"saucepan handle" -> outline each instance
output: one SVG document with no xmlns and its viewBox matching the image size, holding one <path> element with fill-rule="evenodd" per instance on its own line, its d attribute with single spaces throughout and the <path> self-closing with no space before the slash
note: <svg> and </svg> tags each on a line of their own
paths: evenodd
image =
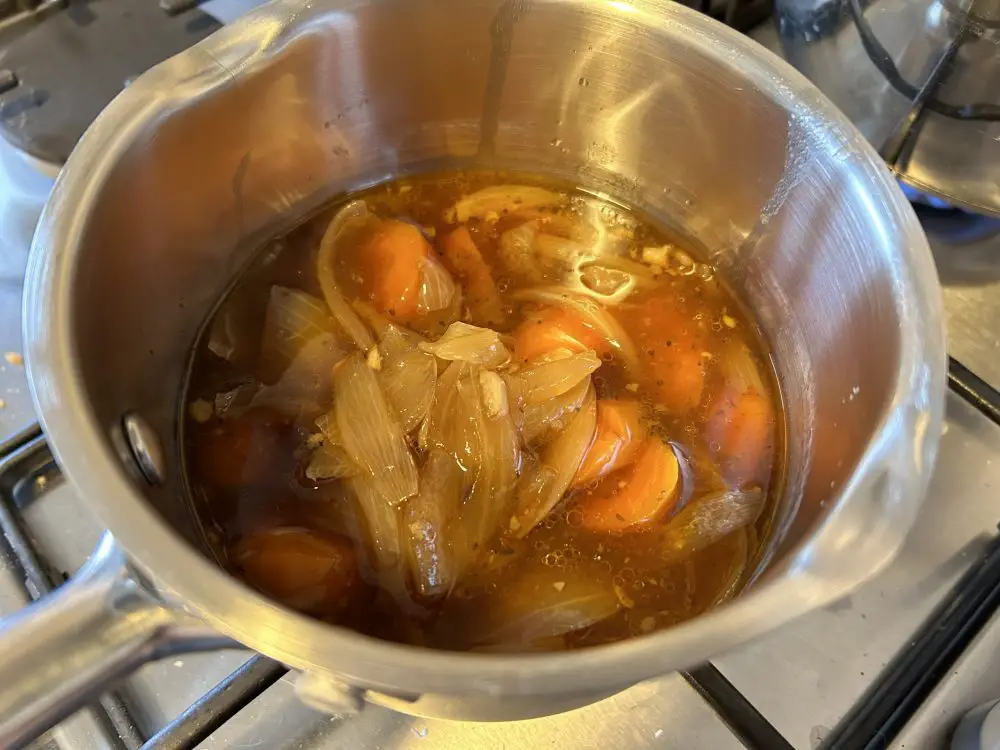
<svg viewBox="0 0 1000 750">
<path fill-rule="evenodd" d="M 82 569 L 65 585 L 9 618 L 0 620 L 0 748 L 18 748 L 95 699 L 102 692 L 146 662 L 177 653 L 240 647 L 238 643 L 216 633 L 195 619 L 165 605 L 133 573 L 125 556 L 107 533 Z"/>
</svg>

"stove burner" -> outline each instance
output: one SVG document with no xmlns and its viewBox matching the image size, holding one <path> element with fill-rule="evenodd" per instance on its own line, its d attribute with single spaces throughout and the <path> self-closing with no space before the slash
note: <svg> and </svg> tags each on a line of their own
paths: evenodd
<svg viewBox="0 0 1000 750">
<path fill-rule="evenodd" d="M 935 238 L 951 246 L 976 243 L 1000 234 L 1000 219 L 980 214 L 955 206 L 942 197 L 921 191 L 901 181 L 900 186 L 904 194 L 910 201 L 926 232 Z"/>
</svg>

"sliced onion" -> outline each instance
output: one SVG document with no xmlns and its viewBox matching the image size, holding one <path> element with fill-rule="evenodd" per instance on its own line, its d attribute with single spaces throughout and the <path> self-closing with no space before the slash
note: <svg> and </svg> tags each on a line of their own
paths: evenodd
<svg viewBox="0 0 1000 750">
<path fill-rule="evenodd" d="M 570 419 L 579 411 L 590 388 L 591 383 L 589 378 L 584 378 L 578 384 L 559 396 L 534 404 L 525 404 L 522 410 L 520 427 L 522 440 L 529 445 L 544 441 L 550 434 L 560 432 L 565 429 Z"/>
<path fill-rule="evenodd" d="M 692 501 L 673 517 L 661 533 L 663 551 L 669 556 L 686 556 L 705 548 L 733 532 L 754 523 L 759 516 L 764 504 L 764 493 L 758 488 L 743 490 L 718 491 Z"/>
<path fill-rule="evenodd" d="M 535 259 L 534 246 L 535 237 L 537 233 L 537 222 L 530 221 L 502 233 L 500 237 L 498 253 L 501 261 L 508 272 L 528 283 L 537 284 L 542 282 L 543 278 L 542 272 Z"/>
<path fill-rule="evenodd" d="M 324 334 L 331 334 L 334 330 L 334 323 L 324 302 L 300 290 L 275 285 L 271 287 L 261 341 L 260 366 L 262 379 L 266 382 L 273 382 L 289 365 L 310 340 Z"/>
<path fill-rule="evenodd" d="M 336 419 L 335 414 L 332 410 L 324 413 L 314 421 L 320 432 L 321 443 L 315 449 L 305 470 L 306 476 L 312 480 L 341 479 L 356 476 L 362 473 L 360 468 L 348 455 L 343 446 L 343 442 Z"/>
<path fill-rule="evenodd" d="M 401 564 L 401 532 L 400 514 L 392 504 L 391 497 L 383 494 L 384 485 L 375 477 L 363 474 L 345 481 L 354 496 L 365 523 L 368 534 L 373 567 L 380 571 L 396 569 Z"/>
<path fill-rule="evenodd" d="M 461 199 L 451 208 L 445 212 L 445 219 L 450 222 L 464 223 L 473 217 L 483 219 L 493 215 L 499 215 L 522 210 L 560 205 L 566 201 L 566 196 L 539 187 L 519 185 L 497 185 L 482 189 Z"/>
<path fill-rule="evenodd" d="M 564 270 L 571 268 L 582 258 L 588 255 L 589 250 L 586 246 L 573 240 L 546 233 L 540 232 L 534 237 L 533 248 L 535 253 L 547 267 Z"/>
<path fill-rule="evenodd" d="M 243 413 L 249 406 L 260 387 L 259 383 L 243 383 L 228 391 L 217 393 L 214 398 L 213 409 L 215 416 L 224 419 L 236 417 Z"/>
<path fill-rule="evenodd" d="M 310 479 L 314 480 L 341 479 L 358 476 L 362 470 L 351 460 L 342 446 L 324 442 L 314 451 L 306 468 L 305 475 Z"/>
<path fill-rule="evenodd" d="M 334 334 L 325 333 L 309 341 L 298 353 L 276 383 L 262 387 L 251 400 L 249 408 L 268 407 L 288 416 L 296 418 L 313 418 L 322 411 L 328 408 L 331 400 L 331 370 L 345 355 Z"/>
<path fill-rule="evenodd" d="M 420 314 L 442 310 L 450 306 L 454 298 L 456 290 L 456 285 L 448 271 L 433 257 L 429 256 L 423 260 L 420 270 L 420 282 L 417 305 Z"/>
<path fill-rule="evenodd" d="M 391 326 L 379 347 L 383 352 L 382 367 L 378 375 L 378 381 L 394 409 L 404 432 L 409 433 L 426 418 L 433 400 L 437 375 L 437 361 L 434 356 L 417 348 L 419 337 L 407 337 L 395 326 Z"/>
<path fill-rule="evenodd" d="M 430 451 L 421 473 L 419 494 L 407 501 L 404 511 L 404 550 L 410 574 L 417 592 L 424 597 L 436 597 L 446 594 L 454 585 L 456 574 L 453 546 L 449 540 L 448 524 L 454 518 L 462 498 L 462 473 L 453 457 L 441 450 Z"/>
<path fill-rule="evenodd" d="M 726 385 L 736 393 L 744 393 L 748 391 L 754 391 L 763 395 L 769 392 L 764 383 L 760 369 L 754 360 L 752 353 L 744 343 L 734 341 L 719 354 L 719 366 L 724 376 Z"/>
<path fill-rule="evenodd" d="M 508 415 L 509 409 L 506 384 L 503 379 L 496 373 L 490 370 L 483 370 L 479 374 L 486 414 L 490 418 Z"/>
<path fill-rule="evenodd" d="M 506 645 L 512 650 L 528 649 L 542 641 L 558 637 L 594 625 L 615 615 L 620 610 L 620 603 L 613 589 L 595 577 L 551 568 L 541 568 L 505 584 L 504 596 L 498 598 L 481 612 L 472 628 L 475 645 Z"/>
<path fill-rule="evenodd" d="M 455 528 L 459 570 L 467 570 L 482 558 L 491 537 L 498 532 L 502 520 L 508 513 L 520 466 L 520 452 L 517 434 L 509 414 L 492 418 L 486 417 L 480 380 L 475 368 L 471 368 L 464 379 L 459 381 L 459 388 L 465 401 L 479 401 L 466 412 L 474 415 L 478 431 L 480 453 L 470 472 L 471 489 L 462 507 Z"/>
<path fill-rule="evenodd" d="M 512 385 L 512 390 L 525 405 L 539 404 L 568 392 L 585 380 L 601 366 L 602 362 L 592 350 L 577 354 L 573 354 L 549 361 L 540 361 L 507 378 Z"/>
<path fill-rule="evenodd" d="M 491 329 L 474 326 L 460 321 L 451 324 L 442 336 L 436 342 L 419 344 L 421 349 L 441 359 L 464 362 L 494 368 L 501 366 L 509 360 L 510 356 L 509 352 L 502 342 L 498 333 Z"/>
<path fill-rule="evenodd" d="M 630 372 L 639 372 L 639 367 L 637 354 L 633 343 L 619 322 L 597 301 L 582 295 L 569 293 L 557 288 L 536 288 L 521 290 L 513 295 L 516 300 L 535 302 L 559 307 L 571 310 L 583 321 L 600 333 L 619 354 Z"/>
<path fill-rule="evenodd" d="M 427 434 L 428 449 L 436 447 L 446 452 L 456 460 L 463 472 L 463 490 L 466 497 L 451 532 L 458 570 L 467 570 L 485 551 L 485 544 L 493 533 L 498 531 L 501 520 L 508 511 L 520 464 L 520 448 L 517 434 L 509 414 L 490 418 L 486 412 L 479 367 L 461 362 L 453 362 L 439 379 Z"/>
<path fill-rule="evenodd" d="M 317 276 L 326 302 L 336 321 L 359 349 L 366 353 L 375 343 L 370 333 L 355 311 L 340 292 L 335 275 L 335 263 L 339 242 L 348 230 L 358 229 L 375 220 L 364 201 L 356 200 L 348 203 L 335 214 L 321 240 L 317 260 Z"/>
<path fill-rule="evenodd" d="M 541 458 L 541 465 L 537 472 L 525 473 L 515 492 L 515 510 L 509 526 L 514 537 L 522 537 L 529 533 L 561 500 L 594 440 L 596 428 L 596 393 L 591 385 L 580 410 L 562 433 L 557 436 L 546 448 Z"/>
<path fill-rule="evenodd" d="M 371 479 L 373 486 L 372 493 L 395 505 L 417 493 L 417 471 L 400 427 L 391 414 L 391 409 L 378 384 L 375 374 L 358 354 L 346 358 L 334 370 L 333 376 L 336 422 L 347 454 Z"/>
</svg>

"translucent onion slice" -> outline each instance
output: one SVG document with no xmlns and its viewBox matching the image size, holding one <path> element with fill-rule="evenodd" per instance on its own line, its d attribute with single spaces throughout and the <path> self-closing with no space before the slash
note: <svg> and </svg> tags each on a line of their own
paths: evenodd
<svg viewBox="0 0 1000 750">
<path fill-rule="evenodd" d="M 508 513 L 520 466 L 520 454 L 517 434 L 509 414 L 492 418 L 487 416 L 478 368 L 471 367 L 459 381 L 460 396 L 465 406 L 464 412 L 478 439 L 478 449 L 469 465 L 467 480 L 471 480 L 469 492 L 459 512 L 458 520 L 454 527 L 458 565 L 461 571 L 468 570 L 484 556 L 490 538 L 499 531 L 501 521 Z"/>
<path fill-rule="evenodd" d="M 754 391 L 760 394 L 766 394 L 770 391 L 765 386 L 760 369 L 756 363 L 749 348 L 743 342 L 733 341 L 719 354 L 719 366 L 724 376 L 727 385 L 736 393 L 743 393 L 749 391 Z"/>
<path fill-rule="evenodd" d="M 290 364 L 309 341 L 323 334 L 331 334 L 334 330 L 334 323 L 324 302 L 300 290 L 275 285 L 271 286 L 261 340 L 260 357 L 261 378 L 266 382 L 273 382 Z"/>
<path fill-rule="evenodd" d="M 325 413 L 315 420 L 315 425 L 320 431 L 321 443 L 315 450 L 305 471 L 306 476 L 312 480 L 341 479 L 361 475 L 361 469 L 348 455 L 343 446 L 343 442 L 334 412 L 330 411 Z"/>
<path fill-rule="evenodd" d="M 400 427 L 391 413 L 391 408 L 381 390 L 375 375 L 358 354 L 346 358 L 334 369 L 333 381 L 336 421 L 347 454 L 371 480 L 373 486 L 371 493 L 394 505 L 417 493 L 418 481 L 416 468 Z"/>
<path fill-rule="evenodd" d="M 496 373 L 490 370 L 482 370 L 479 374 L 480 383 L 483 395 L 483 399 L 487 417 L 492 418 L 500 416 L 506 416 L 509 412 L 509 408 L 506 385 L 503 379 Z"/>
<path fill-rule="evenodd" d="M 381 369 L 378 374 L 378 381 L 395 411 L 404 432 L 409 433 L 423 421 L 429 412 L 433 400 L 437 375 L 437 361 L 435 357 L 419 349 L 415 341 L 408 341 L 401 335 L 390 333 L 378 347 L 383 352 Z"/>
<path fill-rule="evenodd" d="M 351 460 L 342 446 L 331 444 L 324 442 L 313 453 L 305 470 L 305 475 L 310 479 L 315 481 L 333 479 L 342 479 L 360 475 L 361 469 Z"/>
<path fill-rule="evenodd" d="M 456 293 L 456 285 L 450 274 L 435 258 L 429 256 L 423 260 L 420 270 L 420 283 L 418 291 L 417 308 L 419 313 L 423 314 L 443 310 L 451 305 Z"/>
<path fill-rule="evenodd" d="M 372 567 L 380 571 L 392 570 L 401 565 L 401 521 L 399 512 L 393 505 L 390 497 L 382 493 L 384 486 L 376 477 L 363 475 L 346 480 L 346 484 L 354 496 L 361 515 L 365 522 L 369 543 L 369 549 Z"/>
<path fill-rule="evenodd" d="M 561 636 L 594 625 L 615 615 L 620 610 L 620 602 L 612 589 L 595 577 L 576 572 L 547 568 L 540 568 L 509 582 L 505 588 L 505 595 L 496 599 L 479 614 L 472 626 L 473 639 L 477 645 L 509 646 L 509 650 L 528 650 L 541 641 Z"/>
<path fill-rule="evenodd" d="M 520 428 L 522 439 L 526 444 L 531 445 L 544 441 L 550 434 L 561 432 L 582 406 L 591 384 L 589 378 L 585 378 L 565 393 L 550 399 L 534 404 L 525 404 L 521 412 Z"/>
<path fill-rule="evenodd" d="M 589 380 L 589 376 L 601 366 L 602 362 L 592 350 L 576 354 L 569 354 L 560 358 L 540 362 L 522 370 L 507 378 L 512 390 L 525 405 L 540 404 L 568 392 L 585 380 Z"/>
<path fill-rule="evenodd" d="M 534 284 L 540 284 L 543 279 L 542 271 L 536 261 L 533 245 L 537 231 L 537 222 L 530 221 L 502 233 L 500 237 L 498 253 L 501 261 L 507 271 L 522 280 Z"/>
<path fill-rule="evenodd" d="M 483 219 L 527 209 L 557 206 L 565 202 L 568 198 L 563 194 L 556 193 L 539 187 L 519 185 L 497 185 L 485 188 L 460 199 L 456 204 L 445 212 L 445 219 L 449 222 L 465 223 L 471 218 Z"/>
<path fill-rule="evenodd" d="M 312 339 L 304 345 L 274 385 L 266 385 L 256 392 L 249 404 L 249 408 L 268 407 L 293 418 L 313 418 L 330 407 L 331 395 L 331 383 L 330 374 L 333 368 L 346 354 L 334 334 L 324 333 Z"/>
<path fill-rule="evenodd" d="M 580 410 L 562 433 L 553 439 L 543 453 L 538 471 L 525 473 L 515 491 L 515 509 L 509 525 L 510 532 L 516 537 L 524 537 L 557 506 L 570 485 L 594 439 L 596 428 L 596 394 L 591 384 Z"/>
<path fill-rule="evenodd" d="M 336 321 L 359 349 L 366 353 L 375 343 L 370 333 L 355 311 L 343 296 L 336 281 L 335 264 L 339 242 L 348 230 L 361 227 L 375 219 L 364 202 L 359 199 L 348 203 L 335 214 L 321 240 L 317 260 L 317 276 L 326 302 Z"/>
<path fill-rule="evenodd" d="M 422 350 L 445 360 L 459 361 L 494 368 L 504 365 L 510 358 L 509 352 L 502 342 L 498 333 L 491 329 L 474 326 L 460 321 L 451 324 L 442 336 L 436 342 L 419 344 Z"/>
<path fill-rule="evenodd" d="M 637 354 L 634 345 L 622 326 L 607 309 L 595 300 L 579 294 L 573 294 L 557 288 L 536 288 L 518 291 L 513 295 L 516 300 L 536 302 L 569 309 L 602 335 L 623 360 L 630 372 L 637 373 L 639 369 Z"/>
<path fill-rule="evenodd" d="M 416 496 L 407 501 L 403 512 L 405 557 L 410 575 L 417 593 L 424 597 L 438 597 L 447 593 L 454 585 L 456 574 L 453 546 L 450 542 L 448 524 L 454 517 L 462 500 L 462 473 L 454 458 L 442 450 L 432 450 L 428 456 L 420 475 L 420 489 Z"/>
<path fill-rule="evenodd" d="M 743 490 L 718 491 L 692 501 L 675 516 L 670 521 L 661 531 L 662 548 L 668 556 L 687 556 L 707 547 L 735 531 L 754 523 L 759 516 L 764 504 L 764 493 L 758 488 Z"/>
<path fill-rule="evenodd" d="M 568 270 L 589 254 L 589 248 L 581 243 L 565 238 L 543 232 L 539 232 L 534 238 L 533 247 L 536 255 L 545 266 L 554 270 Z"/>
<path fill-rule="evenodd" d="M 489 418 L 482 389 L 481 368 L 462 362 L 454 362 L 444 371 L 439 379 L 425 440 L 428 449 L 438 448 L 452 456 L 463 471 L 463 493 L 466 498 L 449 533 L 454 545 L 457 571 L 469 570 L 486 551 L 486 544 L 491 536 L 498 531 L 502 520 L 508 512 L 520 465 L 520 444 L 510 414 Z"/>
</svg>

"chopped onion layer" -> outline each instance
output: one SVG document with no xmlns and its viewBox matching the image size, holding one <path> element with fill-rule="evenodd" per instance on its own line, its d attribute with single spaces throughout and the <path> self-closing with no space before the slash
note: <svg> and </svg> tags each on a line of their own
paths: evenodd
<svg viewBox="0 0 1000 750">
<path fill-rule="evenodd" d="M 509 583 L 504 596 L 498 598 L 480 614 L 472 628 L 474 642 L 478 645 L 508 646 L 510 650 L 525 650 L 537 644 L 598 623 L 616 614 L 620 608 L 619 599 L 611 588 L 595 577 L 558 569 L 543 568 L 517 578 Z"/>
<path fill-rule="evenodd" d="M 584 378 L 575 386 L 563 394 L 538 403 L 525 404 L 521 412 L 520 431 L 524 442 L 529 445 L 544 441 L 550 434 L 561 432 L 582 406 L 591 384 L 590 378 Z"/>
<path fill-rule="evenodd" d="M 248 407 L 268 407 L 293 418 L 313 418 L 329 407 L 331 399 L 331 369 L 346 355 L 333 334 L 325 333 L 310 340 L 300 350 L 276 383 L 262 387 L 252 398 Z"/>
<path fill-rule="evenodd" d="M 335 263 L 340 241 L 346 233 L 362 228 L 367 224 L 376 221 L 363 200 L 356 200 L 348 203 L 337 212 L 331 221 L 320 243 L 317 260 L 317 275 L 326 302 L 335 319 L 359 349 L 366 353 L 375 343 L 369 331 L 340 291 L 335 274 Z"/>
<path fill-rule="evenodd" d="M 565 353 L 569 356 L 541 361 L 507 378 L 513 391 L 526 405 L 540 404 L 568 392 L 585 380 L 602 365 L 601 361 L 592 350 L 578 354 Z"/>
<path fill-rule="evenodd" d="M 494 368 L 501 366 L 510 359 L 509 352 L 502 342 L 498 333 L 491 329 L 474 326 L 460 321 L 451 324 L 442 336 L 436 342 L 419 344 L 421 349 L 441 359 L 457 361 Z"/>
<path fill-rule="evenodd" d="M 461 199 L 451 208 L 445 212 L 445 219 L 450 222 L 464 223 L 473 218 L 487 219 L 520 210 L 556 206 L 565 202 L 567 196 L 538 187 L 519 185 L 498 185 L 482 189 Z"/>
<path fill-rule="evenodd" d="M 593 299 L 577 294 L 569 293 L 557 288 L 536 288 L 519 291 L 513 295 L 517 300 L 536 302 L 571 310 L 582 320 L 601 334 L 621 357 L 630 372 L 639 372 L 639 367 L 637 354 L 634 345 L 622 326 L 602 305 Z"/>
<path fill-rule="evenodd" d="M 371 481 L 370 495 L 380 497 L 394 506 L 417 493 L 417 471 L 400 427 L 391 414 L 390 407 L 379 386 L 375 374 L 358 354 L 346 358 L 335 368 L 333 376 L 336 422 L 347 454 L 363 471 Z"/>
<path fill-rule="evenodd" d="M 420 489 L 416 496 L 407 501 L 404 511 L 404 550 L 411 577 L 418 593 L 425 597 L 436 597 L 446 594 L 454 585 L 456 574 L 455 560 L 448 525 L 454 518 L 462 499 L 462 473 L 454 457 L 441 450 L 432 450 L 428 456 L 420 476 Z"/>
<path fill-rule="evenodd" d="M 386 396 L 393 407 L 404 432 L 409 433 L 425 419 L 432 404 L 437 375 L 437 362 L 434 356 L 419 349 L 418 345 L 423 339 L 389 323 L 378 347 L 382 357 L 381 369 L 377 377 Z"/>
<path fill-rule="evenodd" d="M 456 293 L 456 286 L 450 274 L 437 260 L 429 256 L 423 260 L 420 270 L 420 283 L 418 291 L 417 309 L 421 314 L 443 310 L 451 305 Z"/>
<path fill-rule="evenodd" d="M 390 500 L 382 491 L 385 487 L 374 477 L 363 474 L 345 481 L 356 500 L 359 510 L 364 520 L 371 544 L 370 549 L 373 558 L 371 562 L 373 567 L 380 571 L 392 570 L 398 567 L 402 561 L 401 556 L 401 534 L 399 513 Z"/>
<path fill-rule="evenodd" d="M 509 526 L 510 530 L 515 537 L 523 537 L 548 515 L 559 502 L 567 490 L 594 440 L 596 428 L 596 395 L 591 383 L 582 407 L 564 431 L 560 434 L 545 448 L 538 471 L 527 473 L 516 489 L 515 511 Z"/>
<path fill-rule="evenodd" d="M 765 500 L 763 492 L 758 488 L 715 492 L 692 501 L 671 520 L 661 533 L 664 553 L 671 556 L 686 556 L 705 548 L 733 532 L 754 523 L 760 514 Z"/>
<path fill-rule="evenodd" d="M 466 570 L 485 551 L 484 547 L 490 536 L 498 530 L 501 519 L 507 513 L 520 466 L 520 454 L 518 437 L 509 414 L 489 418 L 483 392 L 480 367 L 456 361 L 448 367 L 439 379 L 426 440 L 427 449 L 439 448 L 453 457 L 463 471 L 463 491 L 465 499 L 451 532 L 454 541 L 458 570 Z"/>
<path fill-rule="evenodd" d="M 300 351 L 315 337 L 334 332 L 334 323 L 324 302 L 300 290 L 275 285 L 271 287 L 261 340 L 260 363 L 261 376 L 264 382 L 273 382 L 296 358 Z"/>
</svg>

